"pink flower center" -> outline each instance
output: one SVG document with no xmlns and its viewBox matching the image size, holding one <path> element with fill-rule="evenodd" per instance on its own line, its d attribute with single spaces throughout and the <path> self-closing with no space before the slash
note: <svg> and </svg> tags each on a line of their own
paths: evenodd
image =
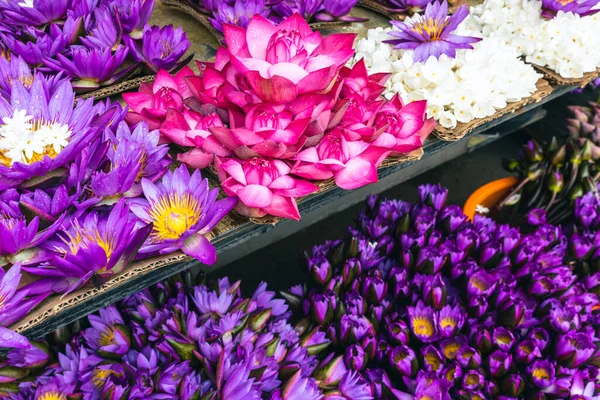
<svg viewBox="0 0 600 400">
<path fill-rule="evenodd" d="M 298 56 L 305 56 L 299 59 L 305 59 L 308 53 L 304 45 L 304 41 L 300 34 L 297 30 L 282 30 L 275 33 L 271 38 L 267 48 L 266 61 L 272 64 L 297 61 L 292 59 Z"/>
<path fill-rule="evenodd" d="M 378 130 L 387 125 L 386 132 L 395 135 L 398 130 L 402 127 L 403 121 L 401 117 L 392 113 L 384 112 L 386 113 L 381 113 L 377 116 L 375 124 Z"/>
<path fill-rule="evenodd" d="M 326 159 L 334 159 L 339 161 L 343 163 L 347 163 L 348 159 L 342 148 L 342 144 L 341 137 L 339 133 L 334 132 L 328 134 L 323 138 L 321 143 L 318 148 L 319 156 L 321 160 Z"/>
<path fill-rule="evenodd" d="M 280 129 L 280 125 L 278 117 L 272 112 L 263 110 L 256 113 L 253 125 L 253 129 L 256 131 L 267 129 Z"/>
<path fill-rule="evenodd" d="M 169 87 L 162 87 L 153 95 L 153 108 L 161 109 L 166 110 L 169 108 L 173 108 L 179 111 L 183 110 L 183 99 L 181 95 L 174 89 Z"/>
</svg>

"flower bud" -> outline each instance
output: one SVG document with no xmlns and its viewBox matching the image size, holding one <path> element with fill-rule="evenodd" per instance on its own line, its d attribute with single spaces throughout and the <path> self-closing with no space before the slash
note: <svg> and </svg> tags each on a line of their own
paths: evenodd
<svg viewBox="0 0 600 400">
<path fill-rule="evenodd" d="M 439 272 L 443 266 L 445 262 L 446 256 L 440 252 L 437 248 L 431 247 L 422 247 L 419 251 L 417 259 L 416 266 L 417 271 L 427 274 L 434 274 Z"/>
<path fill-rule="evenodd" d="M 308 260 L 308 267 L 311 274 L 316 283 L 321 285 L 325 285 L 331 278 L 333 270 L 328 260 L 324 257 L 315 257 Z"/>
<path fill-rule="evenodd" d="M 369 333 L 374 335 L 375 331 L 372 325 L 365 316 L 355 316 L 347 314 L 341 317 L 339 324 L 339 333 L 341 342 L 345 344 L 351 344 L 361 340 Z"/>
<path fill-rule="evenodd" d="M 465 369 L 472 368 L 478 368 L 481 364 L 481 354 L 471 347 L 467 346 L 462 346 L 457 354 L 457 360 L 460 365 Z"/>
<path fill-rule="evenodd" d="M 467 219 L 463 211 L 460 207 L 455 205 L 451 205 L 446 207 L 441 211 L 439 219 L 445 233 L 449 235 L 456 231 L 466 223 Z"/>
<path fill-rule="evenodd" d="M 471 342 L 475 348 L 476 348 L 484 355 L 488 355 L 492 348 L 492 336 L 486 328 L 479 326 L 471 336 Z"/>
<path fill-rule="evenodd" d="M 537 360 L 527 368 L 528 375 L 531 381 L 537 388 L 541 389 L 545 389 L 550 387 L 554 383 L 555 379 L 555 369 L 551 362 L 547 360 Z"/>
<path fill-rule="evenodd" d="M 400 301 L 404 299 L 408 298 L 410 291 L 410 285 L 408 281 L 407 269 L 403 268 L 394 267 L 390 271 L 388 278 L 389 286 L 392 290 L 392 294 L 396 300 Z"/>
<path fill-rule="evenodd" d="M 520 375 L 516 374 L 510 374 L 505 377 L 502 381 L 501 386 L 503 391 L 509 396 L 516 397 L 520 396 L 523 392 L 525 388 L 525 381 Z"/>
<path fill-rule="evenodd" d="M 510 352 L 515 342 L 515 339 L 513 333 L 505 328 L 501 327 L 497 327 L 493 333 L 493 343 L 501 350 L 506 352 Z"/>
<path fill-rule="evenodd" d="M 481 295 L 480 296 L 474 297 L 469 298 L 467 306 L 469 316 L 478 318 L 484 315 L 488 308 L 488 304 L 485 296 Z"/>
<path fill-rule="evenodd" d="M 354 258 L 346 261 L 342 269 L 342 277 L 344 285 L 347 286 L 358 276 L 362 275 L 362 269 L 361 264 L 359 260 Z"/>
<path fill-rule="evenodd" d="M 269 309 L 257 310 L 249 315 L 247 327 L 252 330 L 256 332 L 262 331 L 268 322 L 272 314 L 272 309 L 268 308 Z"/>
<path fill-rule="evenodd" d="M 375 358 L 378 344 L 375 335 L 371 334 L 368 334 L 368 335 L 364 337 L 362 341 L 360 343 L 361 348 L 363 349 L 368 360 L 372 360 Z"/>
<path fill-rule="evenodd" d="M 366 366 L 367 362 L 367 358 L 363 349 L 360 345 L 354 344 L 347 348 L 346 349 L 344 360 L 347 368 L 354 370 L 359 371 L 363 370 Z"/>
<path fill-rule="evenodd" d="M 377 304 L 369 306 L 368 313 L 369 320 L 370 320 L 376 329 L 378 332 L 380 324 L 384 317 L 386 313 L 386 308 L 384 304 Z"/>
<path fill-rule="evenodd" d="M 444 369 L 441 375 L 444 378 L 453 384 L 459 380 L 463 375 L 463 371 L 459 364 L 457 363 L 453 363 L 444 368 Z"/>
<path fill-rule="evenodd" d="M 424 185 L 420 185 L 418 189 L 420 198 L 422 204 L 428 205 L 439 211 L 444 207 L 447 198 L 448 190 L 439 184 L 426 184 Z"/>
<path fill-rule="evenodd" d="M 427 372 L 432 372 L 439 373 L 444 367 L 443 358 L 439 351 L 432 345 L 428 345 L 421 350 L 421 356 L 423 360 L 423 366 Z"/>
<path fill-rule="evenodd" d="M 364 315 L 366 308 L 366 302 L 362 296 L 356 291 L 351 291 L 346 294 L 344 304 L 346 309 L 346 313 L 354 315 Z"/>
<path fill-rule="evenodd" d="M 488 356 L 488 370 L 490 375 L 494 378 L 499 378 L 503 376 L 511 369 L 512 363 L 512 355 L 511 355 L 500 350 L 496 350 Z"/>
<path fill-rule="evenodd" d="M 414 378 L 419 368 L 418 361 L 415 352 L 411 348 L 401 345 L 394 348 L 389 351 L 389 361 L 392 368 L 401 375 L 405 377 Z"/>
<path fill-rule="evenodd" d="M 424 284 L 423 292 L 423 296 L 426 304 L 431 306 L 436 310 L 440 310 L 446 304 L 447 298 L 447 291 L 446 286 L 440 274 L 437 274 L 432 276 L 428 276 Z"/>
<path fill-rule="evenodd" d="M 408 213 L 406 213 L 401 217 L 396 226 L 395 232 L 397 237 L 398 235 L 404 234 L 408 232 L 410 228 L 410 217 Z"/>
<path fill-rule="evenodd" d="M 335 387 L 339 383 L 347 370 L 347 369 L 344 363 L 344 356 L 341 355 L 334 358 L 334 354 L 332 353 L 320 363 L 314 373 L 314 377 L 318 382 L 320 388 L 330 388 Z"/>
<path fill-rule="evenodd" d="M 399 320 L 387 325 L 386 329 L 387 329 L 388 336 L 391 340 L 393 344 L 400 345 L 408 345 L 410 338 L 410 330 L 408 326 L 404 321 L 399 319 Z"/>
<path fill-rule="evenodd" d="M 382 301 L 387 293 L 387 283 L 383 279 L 376 277 L 367 276 L 363 283 L 363 289 L 362 293 L 366 300 L 371 303 L 378 303 Z"/>
<path fill-rule="evenodd" d="M 329 280 L 325 286 L 325 289 L 332 292 L 336 294 L 339 294 L 343 285 L 342 277 L 338 275 L 336 275 Z"/>
</svg>

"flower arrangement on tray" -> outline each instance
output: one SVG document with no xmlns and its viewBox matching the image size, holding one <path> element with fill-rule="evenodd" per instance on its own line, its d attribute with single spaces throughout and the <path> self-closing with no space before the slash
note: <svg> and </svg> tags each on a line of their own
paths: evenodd
<svg viewBox="0 0 600 400">
<path fill-rule="evenodd" d="M 19 57 L 10 60 L 21 67 L 15 72 L 30 77 L 30 83 L 15 79 L 0 91 L 0 266 L 3 293 L 0 302 L 0 326 L 7 327 L 21 320 L 33 307 L 53 293 L 68 294 L 85 286 L 98 286 L 124 271 L 131 261 L 156 255 L 165 255 L 180 250 L 206 264 L 214 264 L 217 253 L 206 237 L 225 214 L 235 205 L 236 199 L 227 197 L 217 201 L 218 189 L 211 189 L 198 171 L 190 173 L 184 165 L 172 171 L 167 145 L 159 144 L 159 132 L 149 130 L 144 121 L 131 128 L 123 121 L 126 111 L 118 103 L 77 100 L 70 79 L 59 76 L 48 76 L 30 71 Z"/>
<path fill-rule="evenodd" d="M 433 118 L 444 128 L 453 130 L 462 124 L 491 117 L 510 103 L 514 103 L 530 97 L 538 90 L 537 84 L 541 75 L 522 61 L 516 51 L 496 38 L 480 39 L 478 32 L 467 29 L 468 9 L 464 6 L 458 9 L 454 15 L 447 16 L 447 2 L 428 4 L 424 14 L 414 16 L 403 21 L 391 21 L 392 27 L 370 29 L 365 37 L 357 40 L 355 61 L 363 60 L 370 72 L 392 74 L 386 85 L 386 97 L 398 95 L 405 101 L 427 100 L 427 116 Z"/>
<path fill-rule="evenodd" d="M 521 1 L 487 0 L 471 9 L 473 17 L 469 22 L 473 29 L 482 32 L 485 37 L 495 37 L 511 46 L 529 63 L 548 69 L 551 76 L 560 83 L 570 83 L 581 79 L 589 80 L 593 79 L 600 64 L 600 51 L 593 40 L 600 34 L 600 17 L 595 14 L 597 1 L 571 1 L 565 2 L 553 0 L 535 1 Z M 586 74 L 591 75 L 586 79 Z"/>
<path fill-rule="evenodd" d="M 4 83 L 17 79 L 26 84 L 31 84 L 31 76 L 18 75 L 30 69 L 49 75 L 69 77 L 77 93 L 84 93 L 111 86 L 130 78 L 156 73 L 159 69 L 176 70 L 188 63 L 190 58 L 181 61 L 190 44 L 181 28 L 149 26 L 148 22 L 154 6 L 154 0 L 103 0 L 91 5 L 81 0 L 10 0 L 0 3 L 0 79 Z"/>
<path fill-rule="evenodd" d="M 426 101 L 404 104 L 398 96 L 386 100 L 381 96 L 388 74 L 368 74 L 362 61 L 349 68 L 344 66 L 353 55 L 354 34 L 339 33 L 324 37 L 313 31 L 298 13 L 276 25 L 260 15 L 253 16 L 246 28 L 224 24 L 225 47 L 219 48 L 214 63 L 199 63 L 200 76 L 186 68 L 173 76 L 161 70 L 153 84 L 143 84 L 138 93 L 126 93 L 122 96 L 131 109 L 126 118 L 129 123 L 144 121 L 153 129 L 160 129 L 162 140 L 184 149 L 176 158 L 194 169 L 214 165 L 222 187 L 228 195 L 239 197 L 237 211 L 243 215 L 258 218 L 269 215 L 283 218 L 300 219 L 296 198 L 317 192 L 319 182 L 332 179 L 342 189 L 354 189 L 377 181 L 377 169 L 387 157 L 402 156 L 421 149 L 423 141 L 432 130 L 434 122 L 425 118 Z"/>
<path fill-rule="evenodd" d="M 210 285 L 194 286 L 189 275 L 141 292 L 88 317 L 89 325 L 57 331 L 51 347 L 44 341 L 10 352 L 3 363 L 11 369 L 0 371 L 9 398 L 20 399 L 50 393 L 55 396 L 119 398 L 244 399 L 333 400 L 352 399 L 430 399 L 441 400 L 478 398 L 597 399 L 600 394 L 598 383 L 598 319 L 600 279 L 596 238 L 600 201 L 590 193 L 577 201 L 575 226 L 565 230 L 534 218 L 528 234 L 480 215 L 469 223 L 459 207 L 445 204 L 448 191 L 436 184 L 419 187 L 420 201 L 414 203 L 369 197 L 356 225 L 349 228 L 347 241 L 328 241 L 313 248 L 306 261 L 313 282 L 297 285 L 282 294 L 288 305 L 261 283 L 249 298 L 240 295 L 240 283 L 222 279 Z"/>
<path fill-rule="evenodd" d="M 424 12 L 428 4 L 436 2 L 438 0 L 359 0 L 359 5 L 380 13 L 392 19 L 403 20 L 407 17 Z M 463 5 L 467 4 L 467 0 L 451 0 L 449 3 L 449 13 L 453 13 L 459 9 Z"/>
</svg>

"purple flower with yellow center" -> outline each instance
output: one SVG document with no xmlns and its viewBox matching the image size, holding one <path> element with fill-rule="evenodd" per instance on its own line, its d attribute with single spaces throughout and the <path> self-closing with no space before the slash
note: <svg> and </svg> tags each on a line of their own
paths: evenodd
<svg viewBox="0 0 600 400">
<path fill-rule="evenodd" d="M 554 18 L 559 11 L 566 13 L 578 14 L 583 17 L 584 16 L 593 14 L 599 11 L 594 7 L 598 4 L 598 0 L 542 0 L 542 16 L 549 19 Z"/>
<path fill-rule="evenodd" d="M 452 16 L 448 16 L 448 4 L 445 0 L 441 3 L 435 1 L 427 5 L 424 14 L 415 16 L 402 22 L 398 21 L 390 21 L 397 29 L 388 33 L 395 38 L 384 42 L 394 45 L 396 49 L 414 50 L 413 58 L 414 62 L 426 62 L 428 58 L 432 56 L 438 59 L 443 53 L 453 59 L 456 55 L 456 49 L 473 49 L 472 43 L 479 42 L 481 38 L 454 35 L 453 33 L 469 13 L 467 6 L 461 6 Z"/>
<path fill-rule="evenodd" d="M 85 340 L 90 349 L 98 351 L 99 354 L 106 356 L 123 356 L 129 351 L 131 344 L 131 334 L 121 315 L 115 306 L 110 306 L 99 311 L 99 315 L 90 315 L 88 318 L 91 328 L 86 329 L 83 334 Z"/>
<path fill-rule="evenodd" d="M 410 339 L 410 330 L 407 324 L 402 320 L 398 320 L 393 322 L 386 324 L 388 336 L 391 339 L 392 343 L 399 344 L 408 344 Z"/>
<path fill-rule="evenodd" d="M 137 250 L 148 236 L 152 228 L 150 224 L 141 226 L 129 209 L 121 199 L 108 214 L 97 212 L 91 212 L 72 222 L 70 227 L 61 231 L 56 240 L 49 240 L 42 245 L 45 250 L 54 254 L 51 261 L 41 266 L 24 268 L 29 273 L 43 277 L 27 286 L 31 294 L 50 290 L 56 292 L 69 293 L 91 282 L 98 284 L 123 271 L 135 255 Z"/>
<path fill-rule="evenodd" d="M 33 82 L 34 75 L 29 66 L 21 56 L 13 56 L 9 59 L 7 59 L 0 57 L 0 94 L 7 98 L 10 98 L 13 82 L 18 81 L 22 83 L 26 89 L 30 89 Z"/>
<path fill-rule="evenodd" d="M 60 382 L 60 378 L 58 378 L 53 380 L 46 384 L 38 386 L 35 392 L 34 399 L 37 400 L 67 400 L 68 396 L 72 395 L 76 388 L 74 384 L 68 385 L 64 385 L 64 382 Z"/>
<path fill-rule="evenodd" d="M 458 352 L 456 358 L 459 364 L 465 369 L 470 368 L 478 368 L 481 364 L 481 355 L 478 351 L 471 347 L 467 346 L 462 346 Z"/>
<path fill-rule="evenodd" d="M 127 63 L 128 49 L 120 44 L 113 52 L 110 48 L 103 49 L 91 48 L 76 45 L 70 47 L 67 55 L 57 54 L 55 58 L 45 58 L 44 62 L 47 67 L 56 72 L 63 72 L 72 79 L 71 83 L 74 89 L 78 92 L 84 92 L 97 89 L 101 87 L 113 84 L 117 82 L 133 69 L 137 65 Z"/>
<path fill-rule="evenodd" d="M 462 385 L 463 388 L 471 392 L 481 388 L 485 385 L 485 377 L 483 373 L 478 370 L 472 369 L 465 372 L 463 376 Z"/>
<path fill-rule="evenodd" d="M 409 347 L 404 345 L 400 345 L 392 349 L 389 353 L 389 362 L 393 369 L 403 376 L 411 378 L 415 377 L 419 367 L 418 359 L 414 351 Z"/>
<path fill-rule="evenodd" d="M 207 180 L 203 179 L 198 169 L 190 176 L 186 167 L 183 165 L 173 172 L 168 171 L 156 185 L 144 177 L 141 182 L 145 199 L 137 199 L 132 202 L 131 209 L 142 221 L 153 224 L 153 228 L 149 238 L 140 250 L 142 255 L 166 254 L 179 250 L 192 257 L 196 258 L 205 264 L 212 265 L 216 260 L 216 251 L 214 247 L 205 236 L 209 233 L 223 217 L 235 206 L 237 198 L 227 197 L 217 201 L 218 189 L 209 189 Z"/>
<path fill-rule="evenodd" d="M 541 328 L 534 328 L 529 332 L 528 336 L 535 344 L 535 345 L 542 353 L 546 348 L 550 341 L 550 337 L 548 333 L 545 329 Z"/>
<path fill-rule="evenodd" d="M 431 372 L 439 373 L 444 367 L 444 359 L 441 353 L 433 345 L 429 345 L 421 349 L 421 356 L 423 361 L 423 365 L 426 371 Z"/>
<path fill-rule="evenodd" d="M 440 336 L 444 338 L 448 338 L 453 336 L 461 330 L 463 325 L 465 321 L 465 315 L 460 306 L 451 307 L 450 305 L 445 305 L 439 313 L 437 321 L 438 321 L 438 329 Z"/>
<path fill-rule="evenodd" d="M 528 365 L 532 363 L 536 358 L 540 358 L 543 356 L 533 340 L 527 339 L 522 341 L 516 346 L 514 354 L 514 358 L 515 362 L 522 364 Z"/>
<path fill-rule="evenodd" d="M 83 382 L 81 386 L 81 390 L 84 394 L 84 398 L 93 398 L 93 395 L 101 394 L 104 390 L 109 388 L 116 383 L 126 383 L 126 377 L 124 367 L 120 364 L 112 363 L 98 365 L 93 368 L 83 372 L 79 378 L 79 382 Z"/>
<path fill-rule="evenodd" d="M 515 342 L 515 338 L 513 332 L 505 328 L 501 327 L 497 327 L 493 333 L 493 343 L 500 349 L 507 352 L 510 352 Z"/>
<path fill-rule="evenodd" d="M 453 363 L 445 367 L 441 374 L 441 378 L 442 377 L 449 381 L 447 382 L 453 383 L 458 381 L 463 375 L 463 371 L 461 367 L 457 363 Z"/>
<path fill-rule="evenodd" d="M 566 307 L 559 307 L 550 309 L 549 313 L 549 317 L 550 325 L 558 332 L 562 333 L 566 333 L 573 329 L 577 330 L 580 326 L 580 319 L 579 314 L 574 308 Z"/>
<path fill-rule="evenodd" d="M 155 26 L 146 26 L 143 33 L 141 44 L 126 36 L 124 40 L 136 62 L 144 62 L 149 69 L 156 73 L 161 69 L 169 71 L 181 65 L 180 59 L 190 47 L 190 43 L 187 38 L 186 34 L 181 27 L 175 29 L 171 24 L 163 27 Z"/>
<path fill-rule="evenodd" d="M 435 341 L 438 337 L 437 322 L 437 315 L 431 307 L 425 306 L 423 302 L 419 301 L 415 307 L 411 306 L 407 307 L 410 328 L 415 336 L 417 338 L 421 341 L 426 343 Z"/>
<path fill-rule="evenodd" d="M 527 368 L 527 372 L 533 384 L 537 387 L 541 389 L 545 389 L 549 387 L 554 383 L 555 377 L 555 368 L 553 364 L 548 360 L 537 360 Z"/>
<path fill-rule="evenodd" d="M 42 183 L 49 179 L 58 179 L 67 175 L 66 167 L 86 147 L 91 145 L 102 132 L 114 114 L 113 108 L 101 113 L 105 105 L 93 105 L 93 99 L 75 102 L 75 95 L 68 80 L 63 80 L 57 83 L 46 80 L 41 74 L 36 74 L 29 90 L 21 81 L 15 81 L 12 86 L 10 102 L 0 96 L 0 190 L 4 190 L 24 184 L 29 187 L 25 181 L 37 176 L 43 176 Z"/>
<path fill-rule="evenodd" d="M 593 343 L 588 334 L 581 332 L 577 333 L 572 331 L 570 332 L 559 336 L 556 340 L 555 357 L 558 362 L 565 365 L 570 368 L 576 368 L 583 364 L 593 357 L 597 352 L 597 346 Z"/>
<path fill-rule="evenodd" d="M 462 336 L 455 336 L 455 337 L 441 341 L 439 345 L 441 351 L 445 358 L 449 360 L 455 360 L 458 352 L 461 348 L 466 342 Z"/>
<path fill-rule="evenodd" d="M 496 287 L 497 281 L 494 276 L 482 269 L 471 275 L 467 284 L 467 292 L 468 296 L 472 297 L 483 296 L 490 296 Z"/>
</svg>

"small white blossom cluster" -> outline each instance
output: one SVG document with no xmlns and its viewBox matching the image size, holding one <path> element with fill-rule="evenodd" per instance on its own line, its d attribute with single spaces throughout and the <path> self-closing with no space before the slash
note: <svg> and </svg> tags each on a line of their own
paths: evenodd
<svg viewBox="0 0 600 400">
<path fill-rule="evenodd" d="M 431 57 L 424 63 L 413 63 L 412 50 L 398 50 L 382 41 L 393 39 L 388 33 L 392 28 L 379 28 L 369 30 L 366 37 L 357 41 L 354 63 L 363 57 L 370 73 L 386 72 L 393 74 L 387 83 L 386 98 L 398 93 L 404 102 L 408 102 L 425 99 L 428 103 L 427 111 L 428 117 L 432 117 L 442 126 L 449 129 L 455 128 L 458 122 L 467 123 L 474 119 L 488 117 L 511 102 L 515 102 L 532 95 L 536 90 L 536 83 L 541 76 L 533 68 L 522 61 L 514 48 L 506 45 L 498 38 L 487 38 L 473 45 L 473 50 L 457 50 L 455 59 L 443 55 L 438 59 Z M 464 21 L 455 33 L 470 36 L 482 36 L 474 32 L 467 32 Z"/>
<path fill-rule="evenodd" d="M 37 157 L 40 158 L 45 155 L 54 156 L 61 152 L 63 148 L 67 146 L 71 135 L 71 131 L 68 125 L 58 123 L 44 124 L 32 124 L 33 117 L 27 114 L 25 110 L 15 110 L 12 117 L 4 117 L 0 126 L 0 163 L 7 163 L 11 166 L 13 162 L 28 163 Z"/>
<path fill-rule="evenodd" d="M 550 21 L 541 16 L 542 1 L 520 0 L 487 0 L 482 4 L 471 8 L 471 17 L 468 22 L 469 28 L 482 33 L 484 37 L 496 37 L 515 48 L 530 63 L 550 68 L 564 78 L 581 78 L 584 73 L 596 71 L 600 64 L 600 48 L 597 41 L 600 36 L 600 16 L 594 15 L 582 17 L 577 14 L 560 12 Z"/>
</svg>

